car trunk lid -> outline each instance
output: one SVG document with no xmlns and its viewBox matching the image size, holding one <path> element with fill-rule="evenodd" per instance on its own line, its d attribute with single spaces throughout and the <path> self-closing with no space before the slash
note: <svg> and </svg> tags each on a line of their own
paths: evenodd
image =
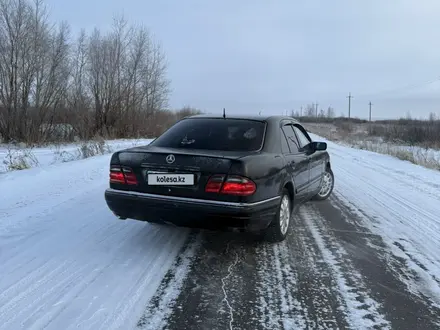
<svg viewBox="0 0 440 330">
<path fill-rule="evenodd" d="M 194 198 L 213 198 L 214 194 L 210 196 L 205 193 L 205 187 L 210 177 L 216 174 L 227 174 L 233 162 L 238 160 L 249 153 L 243 152 L 226 152 L 199 150 L 183 150 L 148 146 L 146 147 L 138 147 L 122 151 L 118 153 L 119 165 L 130 167 L 136 175 L 139 183 L 135 186 L 129 186 L 130 190 L 135 190 L 140 192 Z M 223 199 L 226 197 L 218 196 L 215 199 Z"/>
</svg>

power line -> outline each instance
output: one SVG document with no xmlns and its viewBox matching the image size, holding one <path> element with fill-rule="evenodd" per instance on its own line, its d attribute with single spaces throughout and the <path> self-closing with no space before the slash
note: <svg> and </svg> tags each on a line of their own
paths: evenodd
<svg viewBox="0 0 440 330">
<path fill-rule="evenodd" d="M 369 120 L 371 123 L 371 116 L 372 110 L 371 112 L 372 106 L 371 100 L 369 103 Z"/>
<path fill-rule="evenodd" d="M 354 97 L 351 95 L 351 91 L 347 97 L 349 101 L 348 104 L 348 118 L 351 118 L 351 99 Z"/>
</svg>

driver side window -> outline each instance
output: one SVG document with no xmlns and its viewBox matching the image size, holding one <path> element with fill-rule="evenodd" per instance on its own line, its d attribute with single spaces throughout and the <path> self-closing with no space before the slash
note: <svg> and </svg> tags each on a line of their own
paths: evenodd
<svg viewBox="0 0 440 330">
<path fill-rule="evenodd" d="M 311 142 L 307 136 L 303 133 L 301 129 L 294 125 L 293 127 L 296 134 L 298 138 L 300 145 L 301 148 L 303 148 L 309 144 L 311 143 Z"/>
</svg>

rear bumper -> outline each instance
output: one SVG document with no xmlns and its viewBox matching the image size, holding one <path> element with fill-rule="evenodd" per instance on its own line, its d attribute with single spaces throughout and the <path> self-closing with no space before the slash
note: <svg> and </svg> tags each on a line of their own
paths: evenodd
<svg viewBox="0 0 440 330">
<path fill-rule="evenodd" d="M 179 226 L 213 229 L 227 229 L 234 228 L 246 231 L 255 232 L 263 230 L 267 228 L 275 215 L 278 209 L 280 197 L 276 197 L 254 203 L 235 203 L 207 200 L 194 199 L 150 194 L 127 191 L 122 191 L 109 188 L 105 192 L 105 199 L 108 206 L 113 213 L 122 218 L 126 218 L 144 221 L 170 223 Z"/>
</svg>

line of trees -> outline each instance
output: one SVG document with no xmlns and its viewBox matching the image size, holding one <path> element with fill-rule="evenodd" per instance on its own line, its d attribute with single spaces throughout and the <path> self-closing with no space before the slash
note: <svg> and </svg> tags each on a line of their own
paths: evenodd
<svg viewBox="0 0 440 330">
<path fill-rule="evenodd" d="M 326 111 L 323 109 L 321 109 L 317 112 L 316 108 L 314 104 L 307 104 L 304 110 L 298 111 L 300 110 L 292 110 L 291 112 L 291 116 L 297 118 L 307 118 L 312 119 L 314 118 L 316 122 L 316 118 L 334 118 L 335 116 L 335 111 L 333 107 L 329 106 Z"/>
<path fill-rule="evenodd" d="M 150 134 L 148 131 L 157 126 L 154 119 L 158 115 L 162 116 L 168 104 L 170 82 L 167 78 L 166 58 L 159 44 L 152 37 L 148 29 L 142 26 L 131 25 L 123 18 L 114 18 L 112 30 L 104 33 L 97 29 L 88 34 L 83 30 L 77 38 L 71 38 L 69 25 L 65 22 L 54 24 L 50 22 L 48 13 L 42 0 L 0 0 L 0 136 L 6 141 L 44 142 L 52 139 L 56 130 L 65 130 L 60 134 L 75 135 L 82 139 L 89 139 L 97 135 L 108 137 L 133 137 Z"/>
</svg>

